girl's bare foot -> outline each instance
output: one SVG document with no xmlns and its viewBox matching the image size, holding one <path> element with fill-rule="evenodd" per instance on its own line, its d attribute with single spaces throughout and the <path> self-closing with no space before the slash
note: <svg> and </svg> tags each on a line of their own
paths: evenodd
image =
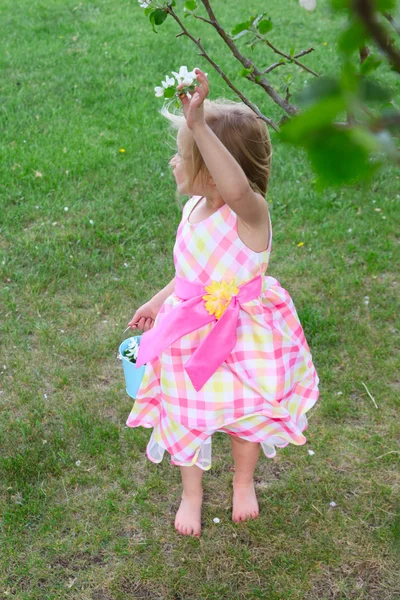
<svg viewBox="0 0 400 600">
<path fill-rule="evenodd" d="M 257 517 L 259 513 L 259 508 L 254 486 L 254 482 L 246 483 L 235 482 L 235 477 L 233 480 L 233 505 L 232 520 L 237 523 L 245 521 L 248 519 L 253 519 Z"/>
<path fill-rule="evenodd" d="M 176 515 L 175 524 L 175 529 L 180 533 L 184 535 L 193 535 L 199 538 L 201 530 L 201 510 L 203 495 L 202 491 L 198 494 L 193 494 L 187 495 L 183 491 L 180 506 Z"/>
</svg>

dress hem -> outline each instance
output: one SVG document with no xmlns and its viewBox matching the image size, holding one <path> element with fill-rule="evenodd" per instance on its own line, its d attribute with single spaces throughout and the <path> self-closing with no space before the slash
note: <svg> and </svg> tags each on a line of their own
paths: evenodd
<svg viewBox="0 0 400 600">
<path fill-rule="evenodd" d="M 223 433 L 244 439 L 247 439 L 234 431 L 230 432 L 223 428 L 250 417 L 259 416 L 266 416 L 261 413 L 254 413 L 223 425 L 221 429 L 217 429 L 210 433 L 208 437 L 202 442 L 196 450 L 191 462 L 179 462 L 175 460 L 169 450 L 159 442 L 154 439 L 155 426 L 148 423 L 138 423 L 134 425 L 126 425 L 131 428 L 142 427 L 147 429 L 153 428 L 152 434 L 146 448 L 146 456 L 152 463 L 159 464 L 162 462 L 166 450 L 170 456 L 170 463 L 176 466 L 197 466 L 204 471 L 212 469 L 211 454 L 212 443 L 211 439 L 213 434 L 217 432 Z M 260 443 L 264 454 L 268 458 L 273 459 L 276 455 L 276 448 L 284 448 L 291 444 L 298 446 L 304 445 L 307 441 L 302 434 L 308 427 L 308 421 L 304 414 L 301 419 L 301 436 L 296 441 L 292 440 L 283 440 L 282 435 L 279 436 L 281 443 L 276 440 L 276 436 L 269 436 L 270 441 L 266 440 L 252 443 Z M 158 455 L 156 459 L 151 453 L 151 449 Z M 275 438 L 273 442 L 271 438 Z"/>
</svg>

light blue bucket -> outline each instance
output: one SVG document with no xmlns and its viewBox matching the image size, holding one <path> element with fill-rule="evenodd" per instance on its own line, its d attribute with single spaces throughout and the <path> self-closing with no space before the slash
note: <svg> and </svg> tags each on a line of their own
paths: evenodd
<svg viewBox="0 0 400 600">
<path fill-rule="evenodd" d="M 135 399 L 143 377 L 145 370 L 145 365 L 136 368 L 136 364 L 129 361 L 128 358 L 124 357 L 123 354 L 132 339 L 135 339 L 140 347 L 140 343 L 141 337 L 139 334 L 138 336 L 133 336 L 123 341 L 119 347 L 119 351 L 121 356 L 124 373 L 126 384 L 126 392 L 131 398 Z"/>
</svg>

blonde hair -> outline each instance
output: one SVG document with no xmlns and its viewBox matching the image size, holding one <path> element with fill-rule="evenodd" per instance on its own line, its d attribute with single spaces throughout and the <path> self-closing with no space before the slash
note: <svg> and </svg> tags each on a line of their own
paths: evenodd
<svg viewBox="0 0 400 600">
<path fill-rule="evenodd" d="M 244 103 L 232 101 L 222 98 L 212 101 L 207 98 L 204 102 L 204 113 L 206 123 L 237 161 L 243 170 L 253 191 L 259 193 L 265 198 L 270 174 L 272 151 L 271 142 L 266 123 L 260 118 Z M 183 158 L 186 162 L 191 184 L 197 176 L 204 177 L 210 174 L 190 130 L 186 127 L 183 143 L 184 154 Z M 164 105 L 160 112 L 163 116 L 169 120 L 173 128 L 179 130 L 182 126 L 186 126 L 186 120 L 182 112 L 170 112 L 168 107 Z"/>
</svg>

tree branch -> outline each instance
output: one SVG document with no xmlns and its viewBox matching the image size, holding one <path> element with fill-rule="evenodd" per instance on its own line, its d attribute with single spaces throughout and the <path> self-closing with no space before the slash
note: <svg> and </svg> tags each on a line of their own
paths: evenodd
<svg viewBox="0 0 400 600">
<path fill-rule="evenodd" d="M 397 33 L 400 35 L 400 27 L 393 18 L 392 15 L 386 12 L 382 14 L 384 15 L 384 16 L 389 22 Z"/>
<path fill-rule="evenodd" d="M 188 31 L 179 18 L 169 5 L 166 10 L 174 18 L 183 31 L 175 37 L 179 37 L 185 35 L 195 43 L 200 50 L 200 55 L 204 57 L 214 68 L 221 76 L 227 84 L 244 103 L 256 113 L 258 117 L 262 119 L 276 131 L 279 132 L 279 127 L 274 121 L 261 113 L 257 106 L 247 99 L 241 91 L 237 89 L 222 70 L 208 54 L 201 43 L 199 38 L 197 39 Z"/>
<path fill-rule="evenodd" d="M 238 61 L 246 68 L 252 68 L 253 70 L 248 79 L 261 86 L 273 100 L 277 104 L 290 115 L 298 114 L 301 110 L 296 105 L 292 105 L 282 98 L 270 84 L 266 78 L 262 76 L 264 74 L 256 68 L 251 60 L 242 55 L 232 40 L 218 22 L 208 0 L 201 0 L 208 14 L 210 21 L 217 32 L 224 41 Z"/>
<path fill-rule="evenodd" d="M 204 18 L 200 16 L 193 13 L 192 16 L 195 18 L 207 23 L 208 24 L 212 25 L 212 22 L 207 19 Z"/>
<path fill-rule="evenodd" d="M 282 66 L 280 65 L 286 64 L 286 61 L 282 61 L 280 62 L 274 63 L 269 67 L 261 72 L 264 74 L 268 73 L 270 72 L 277 67 Z"/>
<path fill-rule="evenodd" d="M 274 63 L 269 67 L 261 72 L 263 73 L 264 74 L 265 74 L 271 71 L 275 68 L 281 65 L 286 64 L 286 61 L 280 61 L 282 62 Z M 304 50 L 294 56 L 294 58 L 296 58 L 302 56 L 311 52 L 314 51 L 314 48 L 309 48 L 308 50 Z"/>
<path fill-rule="evenodd" d="M 378 20 L 376 12 L 371 4 L 370 0 L 353 0 L 353 10 L 366 27 L 371 36 L 386 55 L 396 71 L 400 74 L 400 52 L 393 46 L 392 42 L 387 33 Z"/>
<path fill-rule="evenodd" d="M 310 73 L 317 77 L 321 76 L 320 75 L 308 67 L 296 60 L 296 58 L 286 54 L 276 48 L 265 38 L 258 33 L 258 32 L 255 31 L 253 32 L 257 39 L 258 39 L 262 42 L 266 43 L 274 52 L 293 62 Z"/>
</svg>

